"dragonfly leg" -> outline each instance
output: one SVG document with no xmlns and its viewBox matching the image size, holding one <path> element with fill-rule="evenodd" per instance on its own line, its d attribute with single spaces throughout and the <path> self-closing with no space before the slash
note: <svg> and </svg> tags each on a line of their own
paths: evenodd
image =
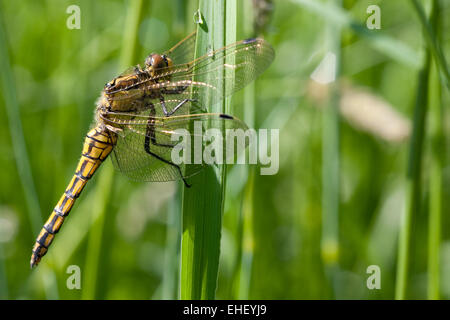
<svg viewBox="0 0 450 320">
<path fill-rule="evenodd" d="M 163 158 L 150 150 L 150 142 L 151 140 L 149 136 L 146 136 L 145 139 L 144 148 L 147 153 L 152 156 L 165 163 L 170 165 L 174 167 L 178 170 L 179 174 L 185 185 L 185 186 L 189 188 L 190 186 L 185 179 L 182 173 L 180 166 L 170 161 Z"/>
<path fill-rule="evenodd" d="M 154 106 L 151 102 L 149 106 L 150 108 L 150 115 L 149 119 L 147 123 L 146 136 L 150 138 L 153 145 L 164 147 L 172 148 L 175 146 L 171 144 L 166 144 L 157 142 L 153 123 L 153 119 L 156 115 L 156 111 Z M 165 107 L 163 107 L 163 110 L 165 110 Z"/>
<path fill-rule="evenodd" d="M 183 100 L 176 106 L 170 111 L 167 110 L 165 103 L 164 97 L 162 95 L 160 98 L 160 102 L 165 116 L 170 116 L 174 114 L 175 112 L 187 102 L 194 102 L 197 100 L 195 99 L 185 99 Z"/>
<path fill-rule="evenodd" d="M 190 186 L 185 179 L 182 173 L 180 166 L 170 161 L 163 158 L 150 150 L 150 143 L 157 146 L 172 147 L 174 145 L 161 144 L 156 141 L 155 131 L 154 128 L 152 116 L 154 116 L 155 112 L 154 106 L 152 104 L 150 108 L 151 109 L 150 116 L 147 125 L 146 134 L 144 144 L 144 148 L 147 153 L 161 161 L 174 167 L 178 170 L 179 174 L 185 185 L 188 189 Z"/>
</svg>

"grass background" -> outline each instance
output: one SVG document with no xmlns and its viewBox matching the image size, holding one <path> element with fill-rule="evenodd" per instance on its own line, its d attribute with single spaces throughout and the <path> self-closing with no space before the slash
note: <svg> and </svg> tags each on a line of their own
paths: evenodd
<svg viewBox="0 0 450 320">
<path fill-rule="evenodd" d="M 260 12 L 257 21 L 264 25 L 263 35 L 276 49 L 275 63 L 252 85 L 232 97 L 232 111 L 254 128 L 280 128 L 280 171 L 274 176 L 260 176 L 258 166 L 227 168 L 216 298 L 291 299 L 335 299 L 450 298 L 450 262 L 449 203 L 450 193 L 448 89 L 442 58 L 436 68 L 436 56 L 449 57 L 450 6 L 447 1 L 346 1 L 274 0 L 271 20 Z M 130 299 L 171 299 L 180 297 L 181 243 L 181 187 L 179 183 L 135 183 L 112 171 L 110 160 L 106 162 L 85 189 L 47 255 L 36 270 L 29 270 L 29 260 L 35 237 L 70 180 L 80 155 L 82 140 L 93 120 L 94 103 L 105 84 L 127 65 L 142 62 L 148 53 L 164 51 L 196 28 L 194 17 L 199 1 L 0 1 L 0 59 L 1 73 L 0 112 L 0 299 Z M 339 83 L 328 88 L 313 83 L 309 77 L 329 50 L 337 55 Z M 236 26 L 238 40 L 253 35 L 252 2 L 237 1 Z M 81 8 L 81 30 L 68 30 L 66 8 L 75 3 Z M 365 28 L 369 4 L 381 7 L 381 31 Z M 69 290 L 66 285 L 68 265 L 81 266 L 81 290 Z M 368 290 L 366 268 L 377 264 L 381 271 L 381 290 Z M 422 29 L 433 5 L 440 4 L 440 14 L 432 19 L 428 36 Z M 408 170 L 408 162 L 422 162 L 415 174 Z M 425 21 L 417 13 L 417 3 L 425 9 Z M 402 224 L 402 214 L 410 212 L 410 223 Z M 419 141 L 421 150 L 413 146 Z"/>
</svg>

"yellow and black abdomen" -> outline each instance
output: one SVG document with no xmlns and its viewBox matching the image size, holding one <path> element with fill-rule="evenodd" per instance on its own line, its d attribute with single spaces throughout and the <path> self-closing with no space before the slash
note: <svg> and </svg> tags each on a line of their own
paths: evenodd
<svg viewBox="0 0 450 320">
<path fill-rule="evenodd" d="M 80 194 L 87 182 L 93 175 L 100 165 L 107 157 L 111 152 L 116 142 L 116 135 L 106 129 L 102 129 L 97 127 L 88 132 L 83 147 L 82 155 L 79 162 L 75 173 L 68 186 L 38 236 L 34 246 L 30 263 L 32 267 L 38 264 L 41 259 L 46 253 L 56 234 L 59 230 L 64 220 L 69 213 L 76 199 Z"/>
</svg>

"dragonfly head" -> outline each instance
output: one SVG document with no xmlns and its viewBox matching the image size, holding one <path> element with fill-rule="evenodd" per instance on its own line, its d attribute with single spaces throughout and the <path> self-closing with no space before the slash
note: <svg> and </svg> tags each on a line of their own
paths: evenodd
<svg viewBox="0 0 450 320">
<path fill-rule="evenodd" d="M 159 70 L 165 68 L 169 67 L 173 65 L 173 63 L 171 59 L 165 55 L 162 55 L 154 53 L 148 56 L 145 60 L 145 66 L 148 72 L 153 76 L 157 74 Z"/>
</svg>

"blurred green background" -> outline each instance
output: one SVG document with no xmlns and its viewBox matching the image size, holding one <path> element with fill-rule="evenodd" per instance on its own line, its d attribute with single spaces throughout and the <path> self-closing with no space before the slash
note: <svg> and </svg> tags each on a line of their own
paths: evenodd
<svg viewBox="0 0 450 320">
<path fill-rule="evenodd" d="M 260 176 L 258 167 L 251 168 L 251 182 L 245 187 L 238 168 L 229 168 L 221 243 L 221 252 L 216 297 L 220 299 L 391 299 L 395 298 L 401 218 L 410 200 L 407 172 L 412 137 L 418 122 L 413 122 L 416 100 L 420 101 L 419 72 L 425 70 L 429 75 L 425 82 L 428 92 L 422 152 L 417 197 L 411 220 L 406 298 L 450 298 L 450 235 L 449 228 L 450 170 L 448 156 L 449 117 L 448 112 L 449 95 L 443 76 L 439 77 L 433 56 L 430 67 L 424 69 L 426 40 L 420 20 L 412 1 L 364 0 L 332 1 L 280 0 L 276 1 L 242 0 L 238 2 L 238 39 L 249 37 L 255 19 L 258 33 L 274 46 L 276 54 L 275 62 L 255 83 L 255 128 L 280 128 L 280 170 L 275 176 Z M 105 83 L 119 73 L 121 51 L 126 42 L 127 15 L 135 1 L 4 1 L 0 2 L 1 43 L 0 142 L 0 299 L 175 299 L 179 297 L 180 211 L 180 183 L 134 183 L 117 173 L 111 181 L 102 181 L 99 173 L 89 182 L 47 255 L 36 270 L 29 269 L 31 249 L 38 232 L 67 185 L 79 158 L 83 139 L 93 120 L 95 102 Z M 196 28 L 193 17 L 198 7 L 198 1 L 143 1 L 141 21 L 135 33 L 137 52 L 133 63 L 141 63 L 149 53 L 165 51 Z M 311 80 L 311 75 L 329 51 L 337 55 L 338 67 L 338 85 L 324 86 Z M 440 1 L 440 16 L 433 32 L 446 54 L 450 50 L 450 2 Z M 67 7 L 74 4 L 81 8 L 81 30 L 66 28 Z M 368 5 L 378 5 L 381 10 L 381 30 L 366 29 Z M 69 265 L 78 265 L 81 271 L 81 289 L 69 290 L 66 285 Z M 381 271 L 381 289 L 369 290 L 366 284 L 369 265 L 378 265 Z M 234 113 L 243 118 L 248 96 L 240 91 L 233 98 Z M 103 187 L 109 195 L 105 210 L 99 210 L 96 199 Z M 433 1 L 421 1 L 428 15 Z"/>
</svg>

